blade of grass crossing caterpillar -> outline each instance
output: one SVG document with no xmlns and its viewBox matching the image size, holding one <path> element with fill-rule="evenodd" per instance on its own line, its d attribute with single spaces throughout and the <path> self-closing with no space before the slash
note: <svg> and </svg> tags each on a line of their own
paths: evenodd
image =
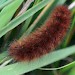
<svg viewBox="0 0 75 75">
<path fill-rule="evenodd" d="M 44 56 L 43 56 L 37 60 L 29 62 L 20 62 L 9 65 L 4 67 L 0 68 L 0 71 L 1 75 L 7 75 L 5 74 L 9 75 L 11 74 L 12 75 L 18 75 L 32 71 L 41 67 L 45 66 L 49 64 L 51 64 L 59 60 L 66 58 L 66 57 L 71 55 L 75 53 L 75 46 L 73 46 L 68 48 L 62 49 L 58 50 L 60 51 L 55 51 Z M 61 54 L 62 54 L 62 55 L 61 56 Z"/>
<path fill-rule="evenodd" d="M 8 5 L 4 8 L 2 10 L 0 13 L 0 30 L 10 21 L 15 12 L 21 4 L 23 1 L 24 0 L 16 0 L 14 1 Z M 12 9 L 11 10 L 11 8 L 12 8 Z"/>
</svg>

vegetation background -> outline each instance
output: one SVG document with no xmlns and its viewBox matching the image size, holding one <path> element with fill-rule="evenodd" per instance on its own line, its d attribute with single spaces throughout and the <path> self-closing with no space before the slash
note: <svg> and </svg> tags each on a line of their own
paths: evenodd
<svg viewBox="0 0 75 75">
<path fill-rule="evenodd" d="M 56 6 L 61 5 L 65 5 L 69 6 L 71 3 L 75 1 L 75 0 L 0 0 L 0 74 L 3 75 L 35 75 L 75 75 L 75 6 L 74 8 L 70 10 L 72 16 L 71 25 L 68 31 L 66 36 L 59 47 L 54 51 L 53 52 L 46 55 L 45 55 L 37 60 L 29 62 L 17 62 L 12 59 L 9 55 L 8 52 L 9 44 L 16 39 L 22 39 L 22 38 L 27 36 L 32 32 L 42 25 L 46 19 Z"/>
</svg>

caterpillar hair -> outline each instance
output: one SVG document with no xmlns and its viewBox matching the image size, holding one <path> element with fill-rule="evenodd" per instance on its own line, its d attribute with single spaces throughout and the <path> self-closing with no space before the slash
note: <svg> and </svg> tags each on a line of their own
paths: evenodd
<svg viewBox="0 0 75 75">
<path fill-rule="evenodd" d="M 51 16 L 50 15 L 46 21 L 45 21 L 44 25 L 37 29 L 28 36 L 24 38 L 21 40 L 14 41 L 14 42 L 10 44 L 9 51 L 9 55 L 13 57 L 16 61 L 29 61 L 39 58 L 44 55 L 52 51 L 60 44 L 67 32 L 70 26 L 71 15 L 69 9 L 65 6 L 57 6 L 52 13 Z"/>
</svg>

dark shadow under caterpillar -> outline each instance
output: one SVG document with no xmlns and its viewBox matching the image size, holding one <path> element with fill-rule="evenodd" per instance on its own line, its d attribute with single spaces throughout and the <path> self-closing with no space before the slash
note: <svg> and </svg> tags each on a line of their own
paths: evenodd
<svg viewBox="0 0 75 75">
<path fill-rule="evenodd" d="M 30 61 L 34 59 L 36 59 L 42 56 L 43 55 L 44 55 L 50 52 L 56 48 L 60 43 L 66 34 L 68 29 L 70 25 L 70 23 L 71 17 L 70 12 L 66 6 L 59 6 L 55 8 L 51 15 L 51 17 L 49 16 L 47 20 L 45 22 L 43 26 L 39 28 L 35 31 L 32 33 L 27 37 L 21 40 L 14 41 L 14 42 L 10 44 L 9 51 L 9 55 L 13 57 L 15 60 L 20 61 Z"/>
</svg>

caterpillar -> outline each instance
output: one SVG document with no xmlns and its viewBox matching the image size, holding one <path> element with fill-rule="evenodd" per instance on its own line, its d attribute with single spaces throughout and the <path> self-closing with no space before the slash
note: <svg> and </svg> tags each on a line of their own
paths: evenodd
<svg viewBox="0 0 75 75">
<path fill-rule="evenodd" d="M 9 49 L 9 55 L 15 59 L 17 61 L 29 61 L 40 58 L 42 56 L 52 51 L 60 44 L 67 32 L 70 26 L 71 15 L 69 10 L 68 10 L 67 6 L 63 6 L 64 5 L 60 6 L 57 6 L 52 13 L 41 27 L 37 29 L 28 36 L 22 39 L 23 40 L 18 40 L 11 43 Z"/>
</svg>

